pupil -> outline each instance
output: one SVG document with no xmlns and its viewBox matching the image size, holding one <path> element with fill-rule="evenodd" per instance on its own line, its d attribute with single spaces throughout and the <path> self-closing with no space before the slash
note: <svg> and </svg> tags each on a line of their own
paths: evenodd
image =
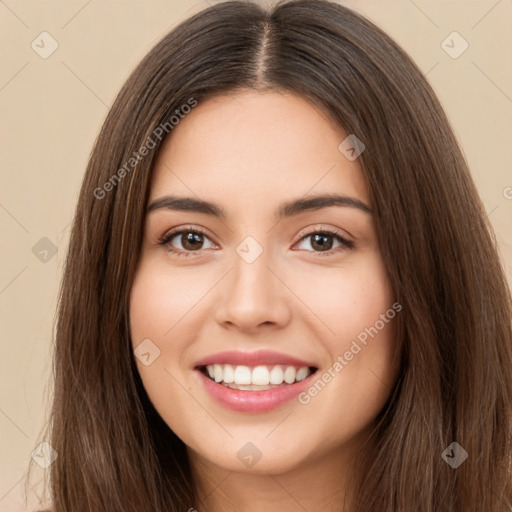
<svg viewBox="0 0 512 512">
<path fill-rule="evenodd" d="M 329 244 L 330 235 L 320 234 L 315 234 L 313 237 L 313 242 L 312 244 L 314 248 L 315 244 L 322 250 L 329 250 L 332 246 L 332 241 L 331 239 Z M 327 238 L 327 243 L 326 241 Z"/>
<path fill-rule="evenodd" d="M 199 248 L 197 247 L 193 247 L 194 243 L 199 245 L 200 247 L 202 243 L 201 237 L 203 236 L 201 234 L 195 233 L 187 233 L 186 237 L 186 243 L 182 245 L 186 249 L 188 244 L 192 245 L 192 247 L 188 247 L 189 250 L 195 250 Z"/>
</svg>

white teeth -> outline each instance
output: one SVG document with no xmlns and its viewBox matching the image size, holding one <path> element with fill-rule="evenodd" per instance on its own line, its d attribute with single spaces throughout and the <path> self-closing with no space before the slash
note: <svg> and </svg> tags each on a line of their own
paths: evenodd
<svg viewBox="0 0 512 512">
<path fill-rule="evenodd" d="M 218 383 L 247 386 L 261 386 L 268 389 L 270 385 L 292 384 L 303 380 L 309 376 L 311 372 L 308 367 L 304 367 L 284 366 L 280 365 L 270 366 L 261 365 L 252 368 L 244 365 L 236 366 L 230 365 L 215 364 L 206 366 L 207 372 L 211 379 Z"/>
<path fill-rule="evenodd" d="M 287 367 L 284 373 L 284 380 L 286 383 L 291 384 L 295 382 L 296 372 L 295 368 L 290 366 L 288 367 Z"/>
<path fill-rule="evenodd" d="M 252 378 L 252 374 L 250 368 L 246 366 L 236 366 L 234 373 L 234 384 L 251 384 Z"/>
<path fill-rule="evenodd" d="M 270 381 L 270 374 L 268 368 L 265 366 L 257 366 L 252 371 L 252 384 L 257 385 L 268 385 Z"/>
<path fill-rule="evenodd" d="M 221 382 L 223 379 L 223 370 L 222 366 L 218 364 L 214 364 L 213 368 L 214 372 L 214 380 L 217 382 Z"/>
<path fill-rule="evenodd" d="M 270 375 L 270 383 L 273 384 L 279 385 L 283 383 L 284 379 L 284 374 L 282 369 L 281 366 L 276 366 L 271 370 Z"/>
<path fill-rule="evenodd" d="M 305 379 L 309 374 L 309 369 L 306 367 L 302 367 L 297 370 L 295 379 L 297 380 L 295 381 L 301 381 Z"/>
<path fill-rule="evenodd" d="M 229 365 L 224 365 L 223 380 L 226 383 L 233 383 L 234 381 L 234 370 L 233 366 Z"/>
</svg>

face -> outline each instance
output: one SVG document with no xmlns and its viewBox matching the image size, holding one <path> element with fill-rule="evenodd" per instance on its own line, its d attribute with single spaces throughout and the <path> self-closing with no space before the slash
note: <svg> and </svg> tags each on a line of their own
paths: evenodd
<svg viewBox="0 0 512 512">
<path fill-rule="evenodd" d="M 138 370 L 151 401 L 168 426 L 183 440 L 193 458 L 231 471 L 279 473 L 350 448 L 367 432 L 389 395 L 396 376 L 394 325 L 398 310 L 382 260 L 363 172 L 351 153 L 337 149 L 347 136 L 316 108 L 302 97 L 286 93 L 249 91 L 211 99 L 197 105 L 172 131 L 160 152 L 152 178 L 142 250 L 130 297 L 131 336 Z M 337 200 L 321 200 L 320 196 L 339 196 Z"/>
</svg>

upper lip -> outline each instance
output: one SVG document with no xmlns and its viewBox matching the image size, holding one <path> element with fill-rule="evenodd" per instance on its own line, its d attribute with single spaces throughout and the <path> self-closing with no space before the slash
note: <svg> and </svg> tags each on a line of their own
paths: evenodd
<svg viewBox="0 0 512 512">
<path fill-rule="evenodd" d="M 253 366 L 264 365 L 282 365 L 300 367 L 318 367 L 313 363 L 288 355 L 272 351 L 265 350 L 255 351 L 256 352 L 228 351 L 220 352 L 206 357 L 196 362 L 194 367 L 200 367 L 215 364 L 224 364 Z"/>
</svg>

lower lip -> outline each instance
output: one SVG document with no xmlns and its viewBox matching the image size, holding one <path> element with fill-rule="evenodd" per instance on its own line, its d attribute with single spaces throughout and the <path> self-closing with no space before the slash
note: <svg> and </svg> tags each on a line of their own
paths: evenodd
<svg viewBox="0 0 512 512">
<path fill-rule="evenodd" d="M 195 370 L 197 371 L 204 386 L 213 398 L 222 405 L 230 409 L 241 412 L 266 412 L 277 408 L 290 401 L 298 395 L 309 386 L 311 377 L 315 374 L 309 375 L 305 380 L 291 384 L 284 384 L 281 386 L 267 390 L 257 391 L 251 391 L 232 389 L 227 387 L 212 380 L 203 374 L 200 370 Z"/>
</svg>

